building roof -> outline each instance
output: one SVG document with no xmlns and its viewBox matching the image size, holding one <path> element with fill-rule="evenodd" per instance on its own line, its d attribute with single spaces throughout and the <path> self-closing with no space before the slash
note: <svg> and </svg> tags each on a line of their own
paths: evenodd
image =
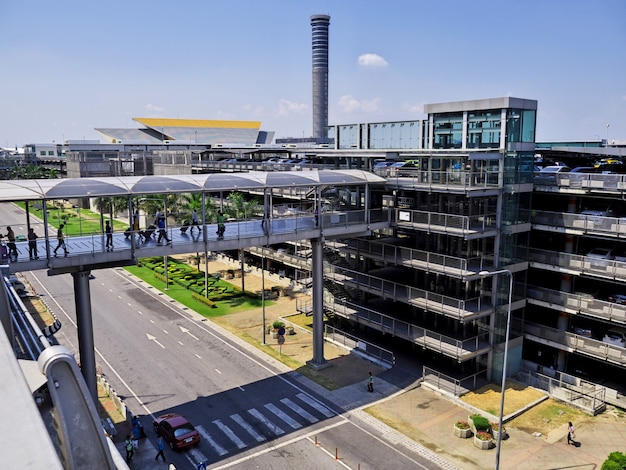
<svg viewBox="0 0 626 470">
<path fill-rule="evenodd" d="M 121 196 L 173 193 L 232 191 L 296 186 L 307 187 L 323 185 L 344 185 L 384 184 L 386 180 L 372 173 L 361 170 L 315 170 L 309 171 L 274 172 L 253 171 L 245 173 L 218 173 L 191 175 L 114 177 L 22 180 L 8 180 L 0 181 L 0 201 L 11 201 Z"/>
</svg>

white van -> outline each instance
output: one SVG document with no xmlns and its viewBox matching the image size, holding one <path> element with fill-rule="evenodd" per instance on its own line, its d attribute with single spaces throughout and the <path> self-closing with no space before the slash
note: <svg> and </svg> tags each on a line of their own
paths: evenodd
<svg viewBox="0 0 626 470">
<path fill-rule="evenodd" d="M 603 342 L 613 345 L 621 347 L 626 347 L 626 330 L 622 328 L 617 327 L 613 327 L 607 330 L 603 338 Z"/>
</svg>

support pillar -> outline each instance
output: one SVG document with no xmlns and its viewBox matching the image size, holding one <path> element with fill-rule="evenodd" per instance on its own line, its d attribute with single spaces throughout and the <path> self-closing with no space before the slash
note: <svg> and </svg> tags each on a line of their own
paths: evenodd
<svg viewBox="0 0 626 470">
<path fill-rule="evenodd" d="M 319 370 L 331 366 L 329 362 L 324 359 L 324 340 L 323 336 L 324 332 L 323 307 L 323 242 L 320 237 L 315 239 L 311 239 L 312 253 L 313 307 L 313 358 L 306 363 L 315 370 Z"/>
<path fill-rule="evenodd" d="M 98 396 L 96 374 L 95 352 L 92 315 L 90 297 L 90 290 L 89 281 L 90 271 L 80 271 L 72 273 L 74 287 L 74 291 L 79 347 L 81 371 L 87 385 L 88 391 L 95 405 L 98 401 Z"/>
</svg>

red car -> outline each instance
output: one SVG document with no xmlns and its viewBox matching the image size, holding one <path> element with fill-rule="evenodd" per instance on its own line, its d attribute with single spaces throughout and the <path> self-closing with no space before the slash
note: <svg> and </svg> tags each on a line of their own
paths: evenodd
<svg viewBox="0 0 626 470">
<path fill-rule="evenodd" d="M 198 432 L 188 420 L 179 414 L 170 413 L 157 417 L 153 423 L 155 432 L 163 437 L 165 441 L 169 443 L 170 448 L 174 450 L 180 450 L 200 443 L 200 436 Z"/>
</svg>

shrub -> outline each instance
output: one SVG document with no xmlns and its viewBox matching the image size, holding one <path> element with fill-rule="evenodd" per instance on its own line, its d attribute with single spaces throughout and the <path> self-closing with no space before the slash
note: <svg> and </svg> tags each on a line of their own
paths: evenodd
<svg viewBox="0 0 626 470">
<path fill-rule="evenodd" d="M 492 422 L 491 425 L 491 429 L 495 431 L 498 431 L 499 429 L 499 422 Z M 503 424 L 503 428 L 505 432 L 506 430 Z"/>
<path fill-rule="evenodd" d="M 217 305 L 211 300 L 201 295 L 194 292 L 192 292 L 192 297 L 196 300 L 205 304 L 212 308 L 217 308 Z"/>
<path fill-rule="evenodd" d="M 609 454 L 609 455 L 606 461 L 601 465 L 601 470 L 622 470 L 626 468 L 626 454 L 621 452 L 613 452 Z"/>
<path fill-rule="evenodd" d="M 478 415 L 472 415 L 471 418 L 477 431 L 488 431 L 490 428 L 490 423 L 488 419 L 482 416 Z"/>
<path fill-rule="evenodd" d="M 273 322 L 272 326 L 274 329 L 278 329 L 285 326 L 284 322 L 277 320 Z"/>
</svg>

